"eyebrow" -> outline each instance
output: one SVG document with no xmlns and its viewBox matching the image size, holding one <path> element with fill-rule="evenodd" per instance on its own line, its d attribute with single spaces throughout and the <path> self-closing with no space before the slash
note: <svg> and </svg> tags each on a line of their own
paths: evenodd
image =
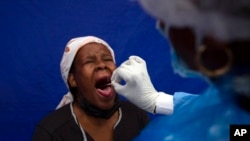
<svg viewBox="0 0 250 141">
<path fill-rule="evenodd" d="M 112 55 L 107 53 L 105 53 L 100 56 L 105 57 L 107 57 L 105 56 L 112 57 Z"/>
<path fill-rule="evenodd" d="M 96 58 L 96 55 L 95 54 L 91 54 L 89 55 L 88 55 L 84 57 L 78 58 L 81 60 L 94 59 Z M 106 57 L 111 57 L 113 60 L 113 56 L 111 54 L 107 53 L 103 53 L 102 55 L 101 53 L 101 58 Z"/>
<path fill-rule="evenodd" d="M 88 55 L 90 56 L 82 57 L 82 59 L 93 59 L 97 57 L 94 55 Z"/>
</svg>

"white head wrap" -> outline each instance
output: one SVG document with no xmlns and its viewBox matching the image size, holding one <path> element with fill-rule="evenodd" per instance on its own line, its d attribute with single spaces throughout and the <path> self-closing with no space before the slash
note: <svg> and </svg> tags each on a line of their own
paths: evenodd
<svg viewBox="0 0 250 141">
<path fill-rule="evenodd" d="M 113 58 L 113 59 L 115 63 L 115 57 L 113 49 L 110 47 L 108 43 L 101 39 L 97 37 L 93 36 L 86 36 L 82 37 L 79 37 L 71 39 L 66 45 L 62 59 L 60 64 L 61 74 L 65 84 L 69 90 L 68 79 L 68 75 L 71 67 L 74 60 L 75 56 L 80 48 L 89 43 L 99 43 L 104 45 L 110 52 Z M 62 99 L 59 104 L 56 108 L 57 109 L 73 101 L 73 97 L 71 93 L 69 91 Z"/>
</svg>

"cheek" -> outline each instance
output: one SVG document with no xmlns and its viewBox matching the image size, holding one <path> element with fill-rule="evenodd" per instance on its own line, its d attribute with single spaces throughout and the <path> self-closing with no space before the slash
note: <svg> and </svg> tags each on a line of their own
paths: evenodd
<svg viewBox="0 0 250 141">
<path fill-rule="evenodd" d="M 195 37 L 192 30 L 189 28 L 177 28 L 171 27 L 169 31 L 170 40 L 172 44 L 174 49 L 178 55 L 182 58 L 183 62 L 184 60 L 190 68 L 195 69 L 196 67 L 194 61 L 194 57 L 196 52 L 195 49 Z"/>
<path fill-rule="evenodd" d="M 90 82 L 92 74 L 93 71 L 91 69 L 87 68 L 82 68 L 81 70 L 76 73 L 75 77 L 77 81 L 78 85 L 83 85 L 88 83 L 89 82 Z"/>
<path fill-rule="evenodd" d="M 112 72 L 117 68 L 115 64 L 111 64 L 108 66 L 109 68 Z"/>
<path fill-rule="evenodd" d="M 92 81 L 92 71 L 89 69 L 81 69 L 81 71 L 78 71 L 78 72 L 75 77 L 76 77 L 76 81 L 77 85 L 78 93 L 80 96 L 78 97 L 84 97 L 88 100 L 90 100 L 92 96 L 88 94 L 91 93 L 92 93 L 93 89 L 93 84 L 91 83 Z"/>
</svg>

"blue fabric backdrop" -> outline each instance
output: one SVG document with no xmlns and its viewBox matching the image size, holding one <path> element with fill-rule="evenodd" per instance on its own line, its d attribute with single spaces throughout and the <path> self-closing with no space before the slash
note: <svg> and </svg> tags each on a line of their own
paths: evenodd
<svg viewBox="0 0 250 141">
<path fill-rule="evenodd" d="M 0 99 L 0 141 L 21 141 L 30 140 L 34 129 L 38 121 L 55 108 L 67 90 L 61 77 L 59 65 L 65 45 L 71 38 L 79 36 L 94 35 L 106 40 L 113 48 L 116 54 L 117 66 L 131 55 L 138 55 L 142 57 L 146 60 L 150 76 L 154 85 L 157 90 L 172 93 L 176 91 L 183 91 L 195 93 L 201 92 L 206 85 L 201 79 L 183 79 L 172 72 L 171 63 L 169 59 L 169 50 L 167 41 L 160 34 L 155 28 L 155 20 L 145 13 L 135 0 L 2 0 L 0 3 L 0 25 L 1 43 L 0 60 L 1 64 L 0 75 L 0 86 L 1 90 Z"/>
</svg>

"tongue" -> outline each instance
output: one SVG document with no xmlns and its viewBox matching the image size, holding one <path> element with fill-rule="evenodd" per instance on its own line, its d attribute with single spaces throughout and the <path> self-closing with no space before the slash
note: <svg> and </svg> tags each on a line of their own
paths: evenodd
<svg viewBox="0 0 250 141">
<path fill-rule="evenodd" d="M 107 97 L 111 95 L 112 91 L 111 87 L 107 87 L 104 89 L 99 89 L 98 87 L 97 92 L 103 96 Z"/>
</svg>

